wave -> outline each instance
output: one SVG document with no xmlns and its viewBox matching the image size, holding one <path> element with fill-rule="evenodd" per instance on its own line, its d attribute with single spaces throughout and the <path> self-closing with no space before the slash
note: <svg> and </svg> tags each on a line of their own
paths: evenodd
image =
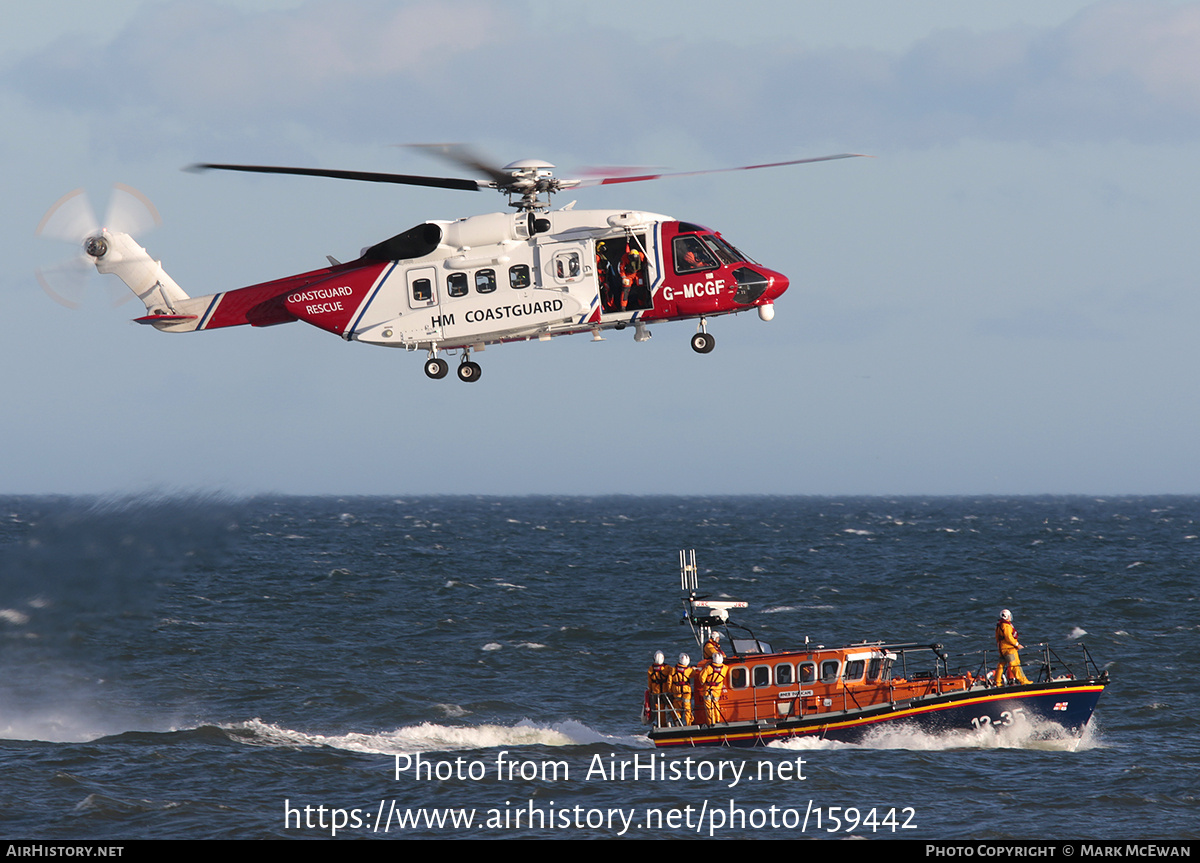
<svg viewBox="0 0 1200 863">
<path fill-rule="evenodd" d="M 879 750 L 940 751 L 1014 749 L 1046 751 L 1083 751 L 1104 747 L 1096 721 L 1091 722 L 1078 736 L 1055 724 L 1025 721 L 1012 726 L 999 728 L 992 726 L 971 730 L 953 730 L 941 732 L 924 731 L 913 726 L 899 724 L 873 729 L 857 744 L 810 738 L 803 738 L 771 744 L 771 748 L 802 750 L 866 749 Z"/>
<path fill-rule="evenodd" d="M 529 746 L 559 747 L 598 744 L 643 748 L 653 745 L 643 736 L 616 736 L 603 734 L 575 720 L 546 724 L 523 720 L 511 725 L 453 726 L 426 722 L 382 732 L 354 732 L 330 735 L 315 734 L 289 729 L 257 719 L 222 727 L 242 742 L 251 745 L 278 746 L 328 747 L 348 751 L 394 755 L 441 751 L 462 751 Z"/>
</svg>

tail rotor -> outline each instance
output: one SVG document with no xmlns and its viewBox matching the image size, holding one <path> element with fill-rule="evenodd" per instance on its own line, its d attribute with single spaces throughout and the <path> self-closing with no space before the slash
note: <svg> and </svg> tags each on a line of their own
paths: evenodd
<svg viewBox="0 0 1200 863">
<path fill-rule="evenodd" d="M 109 251 L 104 231 L 127 233 L 131 235 L 140 234 L 161 225 L 161 218 L 156 208 L 142 193 L 125 184 L 114 184 L 103 224 L 97 218 L 84 189 L 77 189 L 60 198 L 45 214 L 35 230 L 37 236 L 69 242 L 80 251 L 60 264 L 38 269 L 35 275 L 44 292 L 61 305 L 74 309 L 82 305 L 90 277 L 97 262 Z M 121 299 L 112 304 L 119 305 L 130 297 L 122 290 Z"/>
</svg>

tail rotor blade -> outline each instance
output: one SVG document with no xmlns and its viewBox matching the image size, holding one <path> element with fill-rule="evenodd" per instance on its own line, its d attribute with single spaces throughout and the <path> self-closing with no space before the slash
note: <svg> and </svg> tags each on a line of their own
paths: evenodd
<svg viewBox="0 0 1200 863">
<path fill-rule="evenodd" d="M 56 302 L 69 309 L 77 309 L 82 305 L 88 281 L 94 271 L 94 260 L 85 254 L 81 254 L 55 265 L 36 270 L 35 275 L 43 291 Z"/>
<path fill-rule="evenodd" d="M 44 215 L 35 232 L 39 236 L 62 240 L 73 243 L 79 243 L 99 230 L 100 225 L 84 190 L 80 187 L 59 199 Z"/>
<path fill-rule="evenodd" d="M 100 235 L 102 228 L 84 190 L 78 188 L 64 196 L 49 209 L 35 230 L 37 236 L 69 242 L 75 247 L 76 254 L 67 260 L 55 265 L 38 269 L 35 274 L 39 284 L 47 295 L 64 307 L 74 309 L 81 306 L 88 291 L 88 282 L 95 270 L 96 259 L 87 253 L 89 239 Z M 156 208 L 142 193 L 124 184 L 115 184 L 103 226 L 112 231 L 134 235 L 161 225 L 161 218 Z M 113 305 L 119 305 L 133 296 L 123 288 L 114 292 Z"/>
<path fill-rule="evenodd" d="M 158 211 L 146 196 L 137 190 L 127 185 L 118 183 L 114 185 L 103 227 L 136 236 L 161 225 L 162 221 Z"/>
</svg>

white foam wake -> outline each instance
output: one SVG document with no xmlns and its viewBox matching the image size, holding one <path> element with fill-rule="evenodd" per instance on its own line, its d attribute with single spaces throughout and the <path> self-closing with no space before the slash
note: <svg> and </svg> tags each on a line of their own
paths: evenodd
<svg viewBox="0 0 1200 863">
<path fill-rule="evenodd" d="M 372 733 L 351 732 L 337 735 L 324 735 L 301 732 L 256 719 L 226 727 L 231 730 L 250 731 L 252 736 L 245 742 L 255 745 L 282 746 L 323 746 L 350 751 L 386 754 L 403 754 L 437 751 L 459 751 L 540 745 L 557 747 L 598 743 L 641 748 L 652 745 L 646 738 L 638 736 L 621 737 L 602 734 L 579 722 L 569 721 L 547 725 L 524 720 L 511 725 L 451 726 L 428 722 L 398 728 L 391 731 Z"/>
<path fill-rule="evenodd" d="M 1052 751 L 1082 751 L 1103 746 L 1098 729 L 1093 720 L 1078 737 L 1060 726 L 1049 723 L 1023 721 L 1007 727 L 990 726 L 972 730 L 958 730 L 933 733 L 902 724 L 881 726 L 869 732 L 861 742 L 853 744 L 810 738 L 801 738 L 771 745 L 778 748 L 804 750 L 860 749 L 934 751 L 1008 749 L 1018 749 Z"/>
</svg>

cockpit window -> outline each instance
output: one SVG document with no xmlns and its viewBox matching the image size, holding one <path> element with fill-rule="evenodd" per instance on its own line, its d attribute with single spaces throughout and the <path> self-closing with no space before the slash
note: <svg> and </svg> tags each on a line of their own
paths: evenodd
<svg viewBox="0 0 1200 863">
<path fill-rule="evenodd" d="M 733 247 L 726 243 L 720 238 L 713 235 L 708 235 L 701 238 L 723 264 L 732 264 L 740 262 L 742 259 Z"/>
<path fill-rule="evenodd" d="M 673 247 L 675 260 L 675 271 L 678 275 L 704 270 L 711 270 L 719 267 L 717 260 L 700 238 L 695 236 L 682 236 L 675 238 Z"/>
</svg>

